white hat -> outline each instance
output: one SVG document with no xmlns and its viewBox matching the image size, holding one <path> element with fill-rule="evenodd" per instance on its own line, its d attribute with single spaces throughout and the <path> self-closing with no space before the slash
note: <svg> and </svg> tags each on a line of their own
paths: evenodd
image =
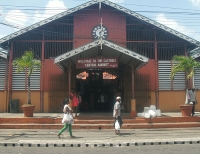
<svg viewBox="0 0 200 154">
<path fill-rule="evenodd" d="M 119 97 L 116 97 L 117 100 L 122 98 L 118 96 Z"/>
</svg>

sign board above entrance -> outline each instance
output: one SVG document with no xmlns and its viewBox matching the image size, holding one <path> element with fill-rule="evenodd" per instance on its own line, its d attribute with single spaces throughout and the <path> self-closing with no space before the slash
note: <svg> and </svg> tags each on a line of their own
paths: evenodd
<svg viewBox="0 0 200 154">
<path fill-rule="evenodd" d="M 76 62 L 76 67 L 77 69 L 84 68 L 118 68 L 118 60 L 115 58 L 92 58 L 86 59 L 88 58 L 84 58 L 80 59 L 77 59 Z"/>
</svg>

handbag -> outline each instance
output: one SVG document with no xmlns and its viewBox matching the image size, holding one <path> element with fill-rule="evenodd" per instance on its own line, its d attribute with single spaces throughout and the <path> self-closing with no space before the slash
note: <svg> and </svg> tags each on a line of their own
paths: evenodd
<svg viewBox="0 0 200 154">
<path fill-rule="evenodd" d="M 115 123 L 115 128 L 116 130 L 120 130 L 120 126 L 118 120 L 116 120 Z"/>
<path fill-rule="evenodd" d="M 74 122 L 74 120 L 71 114 L 67 113 L 65 113 L 62 120 L 62 123 L 67 124 L 73 124 Z"/>
</svg>

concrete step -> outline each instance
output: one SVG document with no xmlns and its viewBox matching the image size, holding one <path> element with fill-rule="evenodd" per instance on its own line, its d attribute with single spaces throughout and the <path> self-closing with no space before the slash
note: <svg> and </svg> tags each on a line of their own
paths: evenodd
<svg viewBox="0 0 200 154">
<path fill-rule="evenodd" d="M 182 122 L 180 123 L 124 123 L 122 129 L 148 129 L 165 128 L 183 128 L 196 127 L 200 127 L 200 122 Z M 61 129 L 63 126 L 63 124 L 0 124 L 0 129 Z M 72 125 L 73 129 L 100 129 L 98 130 L 105 129 L 114 129 L 113 123 L 109 123 L 107 124 L 74 124 Z"/>
<path fill-rule="evenodd" d="M 149 118 L 144 118 L 138 117 L 134 118 L 126 117 L 122 117 L 124 123 L 123 125 L 123 129 L 143 129 L 164 128 L 177 128 L 196 127 L 200 127 L 200 117 L 175 117 L 161 116 L 163 117 Z M 26 118 L 22 117 L 20 118 L 0 118 L 0 129 L 60 129 L 64 126 L 61 124 L 62 118 L 50 117 L 34 117 Z M 105 116 L 99 117 L 95 117 L 88 116 L 90 117 L 75 117 L 73 127 L 73 129 L 114 129 L 113 125 L 114 121 L 113 117 L 103 117 Z"/>
<path fill-rule="evenodd" d="M 134 123 L 132 124 L 141 123 L 173 123 L 190 122 L 200 122 L 200 117 L 165 117 L 147 118 L 138 118 L 140 117 L 132 118 L 122 117 L 123 122 L 126 123 Z M 62 120 L 62 118 L 54 118 L 50 117 L 44 118 L 40 117 L 42 118 L 29 117 L 31 118 L 0 118 L 0 124 L 60 124 Z M 97 118 L 91 118 L 91 116 L 89 120 L 89 118 L 74 118 L 76 124 L 106 124 L 113 123 L 114 120 L 113 117 L 107 118 L 104 117 L 96 119 Z"/>
</svg>

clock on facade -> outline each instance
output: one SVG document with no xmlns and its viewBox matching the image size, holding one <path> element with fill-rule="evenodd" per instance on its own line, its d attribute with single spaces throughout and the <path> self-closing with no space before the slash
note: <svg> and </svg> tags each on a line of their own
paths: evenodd
<svg viewBox="0 0 200 154">
<path fill-rule="evenodd" d="M 108 35 L 108 31 L 106 27 L 102 26 L 102 31 L 101 29 L 101 26 L 99 25 L 98 25 L 94 27 L 92 31 L 92 35 L 93 39 L 99 39 L 102 35 L 102 39 L 106 39 Z"/>
</svg>

